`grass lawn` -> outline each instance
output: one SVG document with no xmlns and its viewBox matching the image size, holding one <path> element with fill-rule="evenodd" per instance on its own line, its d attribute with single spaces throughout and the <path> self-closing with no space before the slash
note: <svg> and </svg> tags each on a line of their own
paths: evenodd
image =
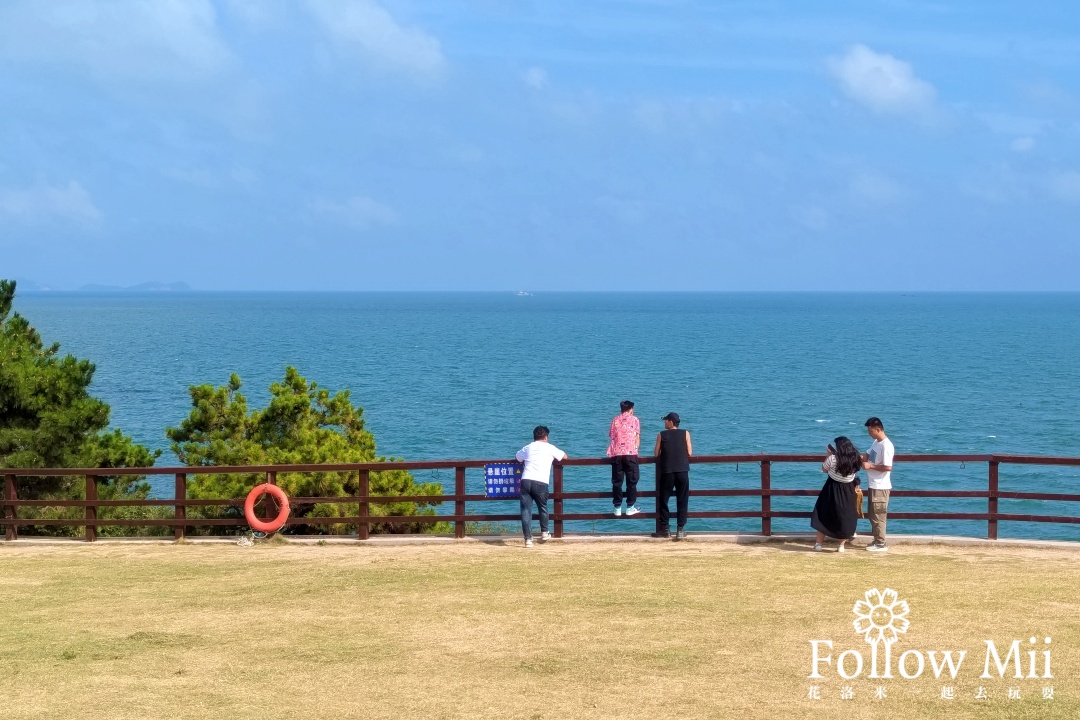
<svg viewBox="0 0 1080 720">
<path fill-rule="evenodd" d="M 805 543 L 740 546 L 716 542 L 550 543 L 525 551 L 518 540 L 499 545 L 472 542 L 424 546 L 174 545 L 0 545 L 0 689 L 4 718 L 609 718 L 1005 718 L 1080 718 L 1080 551 L 895 545 L 890 554 L 811 552 Z M 894 588 L 908 604 L 908 629 L 892 647 L 892 680 L 868 679 L 871 647 L 855 630 L 853 607 L 871 588 Z M 1028 674 L 1029 649 L 1037 650 L 1037 674 L 1042 676 L 1044 637 L 1052 636 L 1052 679 L 1000 677 L 982 679 L 987 640 L 994 640 L 1003 661 L 1013 640 L 1021 640 L 1022 673 Z M 926 651 L 967 650 L 956 679 L 934 678 Z M 859 650 L 866 664 L 860 677 L 845 681 L 836 674 L 839 654 Z M 832 640 L 831 663 L 818 665 L 825 678 L 811 681 L 811 639 Z M 919 650 L 926 669 L 917 679 L 902 679 L 896 666 L 901 653 Z M 919 658 L 911 654 L 906 667 L 913 675 Z M 848 653 L 845 668 L 855 671 L 855 655 Z M 954 699 L 942 699 L 942 687 L 952 687 Z M 974 698 L 981 685 L 990 698 Z"/>
</svg>

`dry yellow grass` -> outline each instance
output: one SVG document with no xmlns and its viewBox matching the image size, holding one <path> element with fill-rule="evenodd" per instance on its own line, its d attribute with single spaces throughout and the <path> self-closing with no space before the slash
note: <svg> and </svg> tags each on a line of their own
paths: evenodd
<svg viewBox="0 0 1080 720">
<path fill-rule="evenodd" d="M 6 718 L 606 718 L 983 718 L 1080 718 L 1080 551 L 896 546 L 890 555 L 810 553 L 806 544 L 733 545 L 718 543 L 552 543 L 525 551 L 518 541 L 500 545 L 469 543 L 412 547 L 159 545 L 0 546 L 0 693 Z M 859 649 L 869 662 L 869 647 L 852 627 L 854 602 L 874 588 L 895 588 L 910 605 L 910 628 L 893 650 L 968 649 L 957 681 L 935 680 L 929 668 L 918 680 L 840 680 L 835 673 L 836 654 Z M 1051 634 L 1053 680 L 980 680 L 987 638 L 1001 645 Z M 824 681 L 809 680 L 811 638 L 834 640 L 833 664 Z M 821 687 L 822 701 L 808 699 L 811 685 Z M 986 686 L 990 700 L 974 699 L 978 685 Z M 956 700 L 940 698 L 945 685 L 954 687 Z M 888 698 L 874 700 L 876 686 L 885 685 Z M 840 700 L 842 686 L 850 686 L 855 698 Z M 1007 699 L 1008 687 L 1020 688 L 1020 700 Z M 1054 687 L 1054 700 L 1041 698 L 1046 686 Z"/>
</svg>

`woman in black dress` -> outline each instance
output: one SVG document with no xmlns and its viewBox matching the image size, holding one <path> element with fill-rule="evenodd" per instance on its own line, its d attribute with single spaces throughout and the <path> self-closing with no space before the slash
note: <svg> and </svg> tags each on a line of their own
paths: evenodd
<svg viewBox="0 0 1080 720">
<path fill-rule="evenodd" d="M 857 474 L 861 466 L 858 450 L 848 438 L 841 436 L 834 440 L 835 445 L 827 448 L 828 454 L 821 470 L 827 473 L 827 479 L 820 492 L 811 517 L 811 525 L 816 531 L 815 551 L 821 551 L 825 535 L 840 541 L 838 552 L 845 552 L 845 543 L 854 536 L 857 522 L 854 487 L 858 482 Z"/>
</svg>

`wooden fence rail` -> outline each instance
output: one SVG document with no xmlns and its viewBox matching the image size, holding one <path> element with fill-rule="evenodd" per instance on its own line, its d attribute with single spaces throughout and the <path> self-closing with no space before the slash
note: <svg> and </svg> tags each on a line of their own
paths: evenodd
<svg viewBox="0 0 1080 720">
<path fill-rule="evenodd" d="M 468 523 L 517 521 L 519 513 L 467 513 L 466 503 L 506 502 L 506 498 L 490 498 L 483 494 L 467 493 L 466 471 L 506 459 L 345 464 L 99 469 L 0 469 L 4 479 L 2 524 L 8 541 L 17 539 L 19 526 L 83 526 L 87 542 L 96 540 L 99 526 L 147 527 L 172 527 L 174 538 L 182 539 L 191 527 L 247 527 L 243 517 L 203 518 L 189 516 L 188 507 L 241 507 L 244 498 L 188 499 L 188 478 L 199 475 L 240 474 L 258 476 L 258 482 L 276 483 L 280 473 L 348 472 L 357 474 L 357 496 L 289 498 L 293 506 L 318 503 L 358 505 L 358 515 L 346 517 L 292 517 L 288 525 L 354 525 L 359 539 L 368 539 L 372 523 L 424 523 L 453 522 L 455 538 L 465 538 Z M 986 499 L 986 512 L 902 512 L 902 503 L 892 503 L 889 519 L 916 520 L 970 520 L 987 522 L 987 539 L 998 539 L 999 521 L 1080 524 L 1080 515 L 1014 514 L 999 512 L 999 500 L 1027 500 L 1060 503 L 1080 502 L 1080 494 L 1001 491 L 999 485 L 1000 465 L 1026 465 L 1080 467 L 1080 458 L 1018 455 L 901 455 L 894 458 L 898 466 L 910 463 L 985 463 L 988 468 L 986 490 L 893 490 L 891 497 Z M 702 455 L 691 459 L 692 465 L 756 465 L 761 469 L 757 488 L 714 488 L 692 485 L 691 497 L 760 497 L 760 510 L 698 510 L 689 512 L 689 518 L 760 518 L 761 535 L 771 535 L 773 518 L 808 518 L 811 512 L 773 510 L 773 497 L 814 497 L 819 489 L 774 489 L 771 477 L 775 464 L 820 464 L 823 456 L 806 454 Z M 454 469 L 453 494 L 422 496 L 386 496 L 370 494 L 370 473 L 388 470 L 424 471 Z M 564 492 L 566 468 L 610 465 L 607 458 L 585 458 L 556 463 L 553 471 L 552 506 L 553 535 L 562 538 L 566 521 L 611 520 L 611 513 L 567 512 L 567 504 L 611 497 L 610 491 Z M 98 500 L 98 484 L 107 476 L 174 476 L 174 497 L 145 500 Z M 84 500 L 20 500 L 18 494 L 20 483 L 33 483 L 36 477 L 84 477 Z M 390 516 L 371 514 L 371 506 L 397 502 L 453 503 L 453 514 Z M 124 519 L 99 517 L 99 509 L 116 507 L 173 507 L 172 518 Z M 20 507 L 84 508 L 82 518 L 20 518 Z M 654 519 L 656 513 L 644 512 L 626 521 Z M 641 457 L 641 465 L 654 464 L 654 457 Z M 639 497 L 655 497 L 655 492 L 641 491 Z"/>
</svg>

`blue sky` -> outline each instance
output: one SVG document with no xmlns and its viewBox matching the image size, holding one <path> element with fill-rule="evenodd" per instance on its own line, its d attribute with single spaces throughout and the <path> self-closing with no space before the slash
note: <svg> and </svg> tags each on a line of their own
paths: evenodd
<svg viewBox="0 0 1080 720">
<path fill-rule="evenodd" d="M 1069 3 L 859 1 L 499 0 L 5 0 L 0 13 L 0 276 L 34 280 L 54 288 L 180 280 L 202 290 L 303 289 L 626 290 L 1080 290 L 1080 16 Z"/>
</svg>

